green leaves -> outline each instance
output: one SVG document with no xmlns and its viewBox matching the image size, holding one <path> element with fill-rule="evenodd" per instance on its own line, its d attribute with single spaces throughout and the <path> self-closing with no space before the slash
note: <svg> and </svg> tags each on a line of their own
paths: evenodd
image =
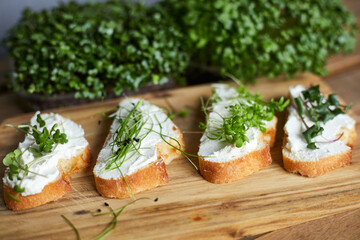
<svg viewBox="0 0 360 240">
<path fill-rule="evenodd" d="M 269 103 L 271 109 L 275 109 L 274 110 L 282 112 L 289 104 L 290 103 L 290 99 L 285 100 L 284 97 L 282 97 L 278 100 L 280 101 L 276 101 L 273 99 L 271 99 Z"/>
<path fill-rule="evenodd" d="M 9 166 L 14 163 L 18 162 L 19 158 L 22 153 L 20 149 L 16 149 L 16 150 L 13 151 L 15 152 L 11 152 L 7 154 L 3 160 L 3 164 L 6 166 Z"/>
<path fill-rule="evenodd" d="M 330 94 L 327 99 L 320 93 L 319 89 L 319 85 L 316 85 L 309 88 L 308 90 L 302 91 L 302 93 L 304 100 L 300 98 L 295 99 L 295 101 L 302 101 L 300 102 L 306 101 L 306 109 L 309 113 L 310 119 L 315 122 L 319 121 L 325 123 L 333 118 L 339 114 L 346 113 L 339 107 L 341 107 L 337 98 L 337 94 Z M 350 108 L 345 107 L 345 112 Z"/>
<path fill-rule="evenodd" d="M 299 0 L 289 1 L 257 1 L 245 0 L 241 1 L 223 0 L 214 1 L 202 0 L 168 0 L 157 3 L 175 20 L 183 34 L 183 41 L 192 61 L 200 65 L 220 68 L 220 73 L 224 74 L 229 73 L 244 81 L 251 81 L 260 76 L 274 77 L 283 74 L 291 77 L 297 72 L 311 72 L 322 75 L 328 73 L 324 67 L 328 57 L 337 53 L 353 51 L 355 45 L 357 28 L 354 16 L 346 9 L 341 0 L 303 1 Z"/>
<path fill-rule="evenodd" d="M 304 132 L 303 131 L 303 135 L 305 139 L 308 144 L 307 143 L 307 148 L 314 149 L 318 148 L 317 147 L 313 141 L 312 143 L 312 139 L 316 137 L 317 136 L 321 135 L 324 130 L 321 126 L 320 128 L 320 124 L 321 123 L 317 122 L 315 124 Z"/>
<path fill-rule="evenodd" d="M 20 200 L 16 197 L 7 192 L 8 193 L 6 193 L 8 197 L 17 202 L 20 202 Z"/>
<path fill-rule="evenodd" d="M 5 41 L 11 56 L 15 59 L 14 88 L 23 90 L 30 93 L 38 93 L 48 95 L 76 92 L 75 96 L 79 98 L 102 98 L 107 91 L 113 90 L 116 95 L 121 94 L 124 89 L 136 90 L 152 81 L 156 84 L 163 84 L 170 78 L 181 81 L 188 62 L 188 55 L 182 50 L 180 34 L 170 18 L 160 10 L 147 7 L 139 3 L 129 3 L 119 0 L 113 0 L 104 2 L 81 4 L 74 2 L 62 3 L 54 9 L 37 12 L 28 9 L 24 12 L 18 24 L 11 29 Z"/>
<path fill-rule="evenodd" d="M 8 178 L 12 181 L 13 181 L 15 176 L 20 180 L 19 172 L 22 170 L 25 176 L 28 174 L 28 165 L 23 165 L 21 161 L 21 157 L 22 153 L 20 149 L 17 149 L 12 152 L 8 153 L 3 160 L 4 165 L 9 167 L 7 172 Z M 18 193 L 21 193 L 25 191 L 25 189 L 21 188 L 17 185 L 14 186 L 14 191 Z M 14 196 L 8 196 L 11 198 Z M 16 199 L 15 196 L 14 199 Z"/>
<path fill-rule="evenodd" d="M 201 122 L 199 122 L 199 129 L 204 131 L 206 129 L 207 125 L 205 123 Z"/>
<path fill-rule="evenodd" d="M 50 131 L 45 127 L 45 121 L 42 119 L 40 114 L 38 114 L 37 117 L 37 122 L 39 123 L 40 127 L 44 127 L 41 132 L 38 130 L 36 125 L 31 127 L 33 130 L 31 134 L 32 134 L 35 140 L 35 141 L 38 145 L 38 150 L 34 149 L 36 148 L 30 148 L 33 150 L 29 150 L 38 156 L 38 155 L 42 155 L 42 153 L 46 153 L 51 152 L 54 145 L 55 144 L 63 144 L 68 142 L 67 136 L 65 133 L 61 133 L 59 129 L 55 129 L 57 128 L 57 124 L 54 124 Z"/>
<path fill-rule="evenodd" d="M 297 107 L 298 113 L 300 116 L 303 116 L 305 112 L 304 106 L 302 101 L 300 97 L 297 97 L 293 100 L 295 100 L 295 103 Z"/>
<path fill-rule="evenodd" d="M 337 99 L 337 94 L 333 93 L 334 94 L 330 94 L 328 97 L 328 101 L 330 104 L 335 106 L 336 107 L 340 106 L 339 105 L 339 103 Z"/>
<path fill-rule="evenodd" d="M 136 104 L 132 103 L 133 107 L 129 112 L 127 116 L 123 118 L 116 116 L 117 118 L 113 121 L 117 120 L 120 123 L 118 127 L 112 137 L 112 142 L 110 143 L 111 149 L 111 154 L 108 158 L 108 161 L 106 162 L 105 171 L 116 169 L 120 170 L 120 166 L 126 161 L 126 157 L 130 157 L 127 155 L 132 152 L 137 152 L 137 144 L 145 138 L 147 134 L 144 136 L 139 136 L 142 128 L 146 122 L 146 120 L 139 109 L 140 106 L 144 104 L 144 100 L 139 100 Z M 130 187 L 129 190 L 131 192 Z"/>
<path fill-rule="evenodd" d="M 42 129 L 42 131 L 39 130 L 37 125 L 22 124 L 17 126 L 12 125 L 8 124 L 7 126 L 10 126 L 24 131 L 28 135 L 32 135 L 37 145 L 33 144 L 23 151 L 29 151 L 33 155 L 35 159 L 39 158 L 52 151 L 55 144 L 63 144 L 68 142 L 67 136 L 65 133 L 61 133 L 59 129 L 57 129 L 58 124 L 54 124 L 50 131 L 47 129 L 45 120 L 41 116 L 40 114 L 37 114 L 36 121 Z M 22 181 L 23 178 L 29 174 L 29 172 L 34 174 L 38 174 L 29 170 L 29 165 L 24 163 L 22 158 L 23 152 L 19 149 L 17 149 L 12 152 L 8 153 L 3 160 L 3 164 L 9 168 L 7 174 L 10 181 L 13 181 L 16 176 L 17 181 L 18 180 Z M 25 191 L 25 188 L 21 188 L 18 184 L 14 186 L 14 192 L 21 193 Z M 18 201 L 18 199 L 11 195 L 7 195 L 15 201 Z"/>
<path fill-rule="evenodd" d="M 178 116 L 179 116 L 183 118 L 186 118 L 187 116 L 190 112 L 190 110 L 188 109 L 180 109 L 179 111 L 175 111 L 172 107 L 172 111 L 170 111 L 168 110 L 167 116 L 168 116 L 170 120 L 176 119 L 174 118 Z"/>
<path fill-rule="evenodd" d="M 14 191 L 18 193 L 21 193 L 25 191 L 25 188 L 22 188 L 17 185 L 14 186 Z"/>
<path fill-rule="evenodd" d="M 317 86 L 312 86 L 308 89 L 301 92 L 301 96 L 294 98 L 295 103 L 297 111 L 300 117 L 304 123 L 307 129 L 303 134 L 304 137 L 307 143 L 307 148 L 313 149 L 317 148 L 316 144 L 311 140 L 315 137 L 321 135 L 324 129 L 320 127 L 320 123 L 325 123 L 334 118 L 338 115 L 347 112 L 351 108 L 352 104 L 345 106 L 340 105 L 337 99 L 337 94 L 334 93 L 329 95 L 327 99 L 322 95 L 319 89 L 320 85 L 315 85 Z M 306 126 L 303 116 L 306 115 L 312 120 L 316 123 L 310 127 Z M 345 112 L 340 108 L 344 108 Z"/>
<path fill-rule="evenodd" d="M 252 81 L 260 76 L 274 77 L 283 74 L 289 77 L 300 71 L 324 75 L 328 72 L 324 67 L 328 57 L 341 52 L 350 52 L 355 48 L 357 28 L 353 15 L 347 11 L 340 0 L 314 1 L 304 4 L 302 0 L 288 1 L 243 1 L 221 0 L 216 1 L 200 0 L 174 0 L 160 1 L 151 7 L 119 0 L 82 4 L 74 2 L 64 3 L 51 10 L 36 12 L 29 9 L 25 10 L 18 24 L 12 28 L 4 41 L 15 61 L 15 67 L 13 87 L 17 90 L 22 89 L 29 93 L 38 93 L 48 95 L 75 92 L 75 98 L 101 98 L 110 88 L 118 96 L 125 89 L 136 90 L 147 83 L 162 84 L 171 78 L 183 83 L 184 72 L 190 60 L 198 65 L 218 68 L 220 73 L 224 75 L 230 73 L 243 81 Z"/>
<path fill-rule="evenodd" d="M 43 156 L 43 154 L 41 153 L 42 152 L 32 147 L 31 147 L 27 150 L 33 154 L 34 158 L 37 158 Z"/>
<path fill-rule="evenodd" d="M 246 101 L 244 102 L 240 101 L 227 107 L 230 112 L 230 116 L 223 117 L 223 124 L 217 129 L 206 132 L 208 138 L 214 140 L 224 140 L 231 144 L 235 144 L 236 147 L 241 147 L 245 142 L 249 142 L 246 132 L 252 127 L 259 128 L 263 133 L 266 132 L 265 121 L 270 121 L 273 119 L 275 110 L 282 112 L 289 103 L 289 99 L 285 101 L 283 97 L 278 101 L 272 99 L 268 102 L 263 101 L 262 97 L 259 93 L 253 94 L 247 89 L 243 85 L 239 85 L 237 90 L 238 94 L 237 98 Z M 213 104 L 221 100 L 214 91 L 210 100 Z M 201 130 L 205 130 L 207 126 L 203 123 L 200 122 L 199 127 Z M 205 112 L 208 122 L 208 114 Z M 202 108 L 206 111 L 206 107 Z"/>
<path fill-rule="evenodd" d="M 40 126 L 40 127 L 44 127 L 46 123 L 45 122 L 42 118 L 40 114 L 38 114 L 37 117 L 37 119 L 36 119 Z"/>
</svg>

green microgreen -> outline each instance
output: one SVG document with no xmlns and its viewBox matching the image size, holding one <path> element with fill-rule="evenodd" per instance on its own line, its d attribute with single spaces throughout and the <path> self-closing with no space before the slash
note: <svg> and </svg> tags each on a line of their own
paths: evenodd
<svg viewBox="0 0 360 240">
<path fill-rule="evenodd" d="M 174 120 L 175 118 L 175 117 L 179 116 L 183 118 L 186 118 L 190 112 L 190 110 L 188 109 L 181 109 L 178 111 L 172 110 L 172 112 L 168 111 L 167 110 L 167 115 L 170 120 Z"/>
<path fill-rule="evenodd" d="M 137 154 L 141 154 L 140 149 L 142 141 L 152 132 L 159 134 L 162 140 L 170 146 L 178 150 L 183 156 L 189 160 L 194 167 L 198 170 L 195 164 L 190 160 L 189 156 L 194 157 L 198 157 L 198 156 L 187 153 L 181 149 L 181 145 L 178 140 L 170 136 L 163 134 L 162 129 L 162 121 L 161 123 L 155 114 L 154 116 L 157 122 L 153 123 L 150 119 L 150 113 L 146 113 L 137 109 L 145 103 L 142 99 L 136 103 L 132 103 L 132 107 L 128 108 L 123 107 L 120 111 L 126 111 L 128 112 L 125 117 L 121 117 L 122 112 L 113 113 L 114 121 L 118 121 L 119 125 L 115 130 L 112 136 L 112 140 L 109 144 L 111 147 L 111 154 L 105 159 L 106 163 L 105 168 L 101 171 L 119 170 L 121 176 L 125 182 L 132 197 L 135 199 L 135 196 L 132 194 L 131 189 L 127 183 L 126 179 L 121 170 L 121 166 L 129 159 L 130 159 Z M 154 124 L 158 124 L 160 131 L 154 130 Z M 176 144 L 170 143 L 167 139 L 173 140 Z M 169 116 L 163 121 L 166 121 L 171 118 Z M 148 126 L 144 127 L 146 123 Z"/>
<path fill-rule="evenodd" d="M 139 153 L 140 143 L 150 132 L 150 130 L 144 134 L 140 135 L 141 130 L 146 123 L 146 119 L 144 119 L 143 113 L 137 109 L 145 103 L 142 99 L 135 104 L 131 104 L 133 105 L 132 109 L 123 109 L 129 112 L 125 118 L 120 117 L 115 114 L 113 115 L 114 121 L 118 121 L 119 125 L 112 136 L 112 141 L 110 142 L 111 150 L 111 154 L 106 159 L 106 165 L 103 171 L 109 171 L 117 169 L 120 173 L 132 197 L 135 198 L 129 185 L 128 184 L 126 179 L 121 170 L 121 167 L 124 162 L 132 158 L 135 154 Z"/>
<path fill-rule="evenodd" d="M 180 32 L 172 23 L 172 19 L 161 11 L 156 10 L 141 3 L 119 0 L 113 0 L 104 2 L 92 1 L 81 3 L 74 1 L 59 3 L 55 8 L 39 11 L 35 11 L 28 8 L 24 10 L 18 22 L 8 33 L 4 40 L 14 61 L 14 69 L 12 85 L 16 90 L 21 90 L 30 94 L 37 93 L 45 95 L 72 93 L 78 98 L 102 99 L 111 89 L 117 97 L 126 89 L 134 91 L 149 83 L 160 85 L 166 83 L 170 78 L 182 83 L 185 69 L 188 64 L 188 56 L 181 45 Z"/>
<path fill-rule="evenodd" d="M 156 2 L 175 21 L 182 33 L 182 42 L 190 56 L 191 62 L 201 66 L 196 70 L 207 69 L 210 73 L 216 65 L 217 74 L 231 73 L 243 81 L 253 82 L 260 76 L 274 77 L 282 74 L 291 77 L 297 72 L 310 72 L 320 75 L 324 75 L 328 72 L 325 66 L 329 56 L 339 53 L 353 51 L 356 45 L 357 28 L 356 19 L 341 0 L 306 1 L 300 0 L 261 1 L 245 0 L 238 1 L 230 0 L 168 0 Z"/>
<path fill-rule="evenodd" d="M 179 109 L 181 110 L 176 110 L 169 100 L 166 98 L 164 99 L 168 106 L 169 106 L 170 110 L 168 109 L 166 109 L 167 115 L 170 120 L 172 120 L 176 117 L 179 116 L 185 119 L 190 112 L 190 110 L 185 108 Z"/>
<path fill-rule="evenodd" d="M 77 228 L 76 227 L 66 216 L 62 215 L 60 216 L 71 226 L 74 231 L 75 231 L 77 240 L 81 240 L 80 234 Z"/>
<path fill-rule="evenodd" d="M 216 140 L 225 141 L 231 144 L 235 144 L 236 147 L 241 147 L 246 142 L 250 142 L 245 133 L 252 127 L 259 128 L 262 132 L 266 132 L 265 123 L 273 119 L 275 111 L 283 111 L 290 101 L 289 99 L 285 101 L 283 97 L 278 101 L 272 99 L 268 102 L 263 101 L 260 93 L 253 94 L 242 85 L 237 88 L 237 96 L 231 99 L 233 104 L 232 104 L 224 108 L 228 109 L 229 115 L 227 116 L 221 116 L 221 114 L 217 113 L 220 117 L 222 119 L 220 124 L 216 124 L 216 128 L 208 128 L 207 124 L 203 123 L 199 124 L 200 129 L 205 131 L 207 137 L 211 140 Z M 206 116 L 206 122 L 212 121 L 209 117 L 208 112 L 212 110 L 212 107 L 209 107 L 210 104 L 214 104 L 221 100 L 214 91 L 213 94 L 209 99 L 205 105 L 202 100 L 203 110 Z"/>
<path fill-rule="evenodd" d="M 309 87 L 307 90 L 302 91 L 299 97 L 294 98 L 295 104 L 292 104 L 292 107 L 295 108 L 299 116 L 306 128 L 306 130 L 302 133 L 307 143 L 307 148 L 312 149 L 317 149 L 316 143 L 312 140 L 317 136 L 321 135 L 324 129 L 320 125 L 324 124 L 330 120 L 334 119 L 337 115 L 346 113 L 352 108 L 352 103 L 346 106 L 340 104 L 335 93 L 331 94 L 326 98 L 321 94 L 319 85 Z M 304 118 L 305 115 L 314 122 L 313 126 L 309 127 Z M 337 140 L 330 140 L 329 143 L 339 140 L 340 138 L 335 139 Z"/>
<path fill-rule="evenodd" d="M 180 142 L 176 139 L 170 136 L 163 134 L 162 131 L 163 128 L 160 122 L 156 116 L 155 117 L 158 123 L 160 128 L 160 132 L 156 132 L 158 131 L 150 130 L 160 135 L 161 138 L 164 142 L 178 151 L 190 162 L 197 171 L 199 171 L 198 167 L 197 167 L 189 157 L 199 157 L 198 155 L 194 155 L 186 152 L 181 149 L 182 146 L 181 146 Z M 168 138 L 174 141 L 178 145 L 176 146 L 172 144 L 164 138 Z"/>
<path fill-rule="evenodd" d="M 22 124 L 16 126 L 9 124 L 5 125 L 8 126 L 13 127 L 23 132 L 28 136 L 32 136 L 36 142 L 31 145 L 23 151 L 16 149 L 12 152 L 8 153 L 3 160 L 3 164 L 9 168 L 7 174 L 10 181 L 14 181 L 15 176 L 18 181 L 19 179 L 21 186 L 22 179 L 27 176 L 31 173 L 45 177 L 45 176 L 29 170 L 30 166 L 36 162 L 40 160 L 47 154 L 53 151 L 57 144 L 63 144 L 68 142 L 67 136 L 65 133 L 61 133 L 58 128 L 58 124 L 53 125 L 50 131 L 45 127 L 46 123 L 39 113 L 35 118 L 38 125 Z M 33 154 L 34 158 L 32 162 L 25 164 L 22 158 L 22 156 L 25 151 L 28 151 Z M 18 184 L 14 186 L 14 192 L 21 193 L 25 191 L 25 188 L 21 188 Z"/>
<path fill-rule="evenodd" d="M 94 238 L 92 239 L 95 240 L 100 240 L 104 238 L 114 231 L 117 225 L 117 220 L 118 218 L 125 209 L 129 206 L 135 203 L 140 200 L 150 199 L 148 198 L 138 198 L 140 199 L 136 199 L 120 208 L 115 210 L 113 209 L 109 206 L 110 210 L 111 211 L 99 214 L 94 214 L 94 216 L 101 216 L 111 214 L 113 215 L 113 218 L 102 232 Z"/>
<path fill-rule="evenodd" d="M 114 121 L 119 121 L 119 125 L 112 136 L 112 140 L 110 144 L 112 148 L 111 151 L 112 154 L 107 158 L 107 162 L 105 170 L 109 170 L 118 169 L 129 156 L 127 155 L 130 153 L 134 153 L 138 152 L 137 148 L 141 139 L 139 135 L 141 129 L 146 123 L 143 118 L 141 112 L 138 111 L 139 106 L 144 103 L 142 100 L 137 102 L 124 119 L 115 117 Z M 144 136 L 141 137 L 144 138 Z"/>
<path fill-rule="evenodd" d="M 15 176 L 18 179 L 22 178 L 19 175 L 20 171 L 24 172 L 22 176 L 27 176 L 29 172 L 28 169 L 28 165 L 26 164 L 22 164 L 22 160 L 21 159 L 22 153 L 20 149 L 17 149 L 12 152 L 8 153 L 4 158 L 3 160 L 3 164 L 8 167 L 8 171 L 7 174 L 10 181 L 13 181 Z M 21 193 L 25 191 L 25 189 L 17 185 L 14 186 L 14 191 L 17 193 Z"/>
<path fill-rule="evenodd" d="M 7 194 L 6 192 L 7 196 L 16 202 L 20 202 L 21 201 L 17 198 L 18 194 L 15 196 L 14 196 L 7 192 Z"/>
<path fill-rule="evenodd" d="M 112 214 L 113 218 L 108 224 L 102 232 L 93 238 L 91 239 L 94 240 L 99 240 L 103 239 L 113 232 L 115 229 L 117 225 L 117 220 L 118 218 L 125 209 L 129 206 L 135 203 L 140 200 L 150 199 L 148 198 L 140 198 L 132 201 L 133 202 L 128 203 L 120 208 L 115 210 L 111 207 L 109 206 L 110 211 L 108 212 L 97 214 L 93 214 L 95 217 L 107 215 Z M 71 227 L 75 232 L 76 234 L 77 240 L 80 240 L 81 238 L 80 234 L 78 230 L 74 224 L 66 217 L 62 214 L 61 216 Z"/>
<path fill-rule="evenodd" d="M 190 112 L 190 110 L 188 109 L 181 109 L 179 112 L 179 116 L 185 118 Z"/>
</svg>

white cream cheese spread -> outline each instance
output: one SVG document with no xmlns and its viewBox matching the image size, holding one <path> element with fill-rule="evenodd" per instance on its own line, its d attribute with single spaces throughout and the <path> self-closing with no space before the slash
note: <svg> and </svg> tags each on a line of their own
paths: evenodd
<svg viewBox="0 0 360 240">
<path fill-rule="evenodd" d="M 287 143 L 283 152 L 288 157 L 294 160 L 301 161 L 316 161 L 322 158 L 343 153 L 351 148 L 341 141 L 330 142 L 335 139 L 342 133 L 344 129 L 351 129 L 354 127 L 355 121 L 349 116 L 345 114 L 339 114 L 333 119 L 326 122 L 325 124 L 321 123 L 321 125 L 324 129 L 323 133 L 313 139 L 319 149 L 311 149 L 307 148 L 307 143 L 302 133 L 307 129 L 301 120 L 295 108 L 289 105 L 288 110 L 288 119 L 285 125 L 284 129 L 288 136 Z M 290 97 L 293 99 L 300 96 L 302 91 L 306 90 L 303 86 L 299 85 L 290 88 Z M 304 115 L 304 120 L 310 128 L 314 123 L 308 116 Z"/>
<path fill-rule="evenodd" d="M 45 122 L 45 127 L 49 129 L 49 130 L 56 124 L 61 133 L 65 133 L 67 136 L 68 142 L 63 144 L 57 144 L 51 152 L 37 158 L 29 151 L 29 147 L 38 147 L 32 135 L 27 135 L 24 141 L 20 143 L 18 147 L 23 153 L 21 159 L 23 165 L 27 164 L 29 167 L 29 172 L 27 176 L 24 176 L 24 172 L 20 171 L 19 176 L 22 180 L 15 176 L 11 181 L 7 175 L 3 179 L 5 184 L 13 188 L 16 185 L 26 190 L 20 194 L 24 196 L 40 193 L 46 185 L 58 179 L 59 173 L 58 164 L 60 160 L 69 159 L 76 156 L 81 153 L 88 144 L 87 140 L 84 137 L 84 131 L 81 126 L 72 121 L 57 114 L 51 113 L 41 114 L 41 116 Z M 38 112 L 31 118 L 30 125 L 36 125 L 41 132 L 43 128 L 36 122 L 36 116 L 40 113 Z"/>
<path fill-rule="evenodd" d="M 248 153 L 262 148 L 266 144 L 259 139 L 262 135 L 261 131 L 257 128 L 252 127 L 247 130 L 245 134 L 249 141 L 244 143 L 241 147 L 236 147 L 235 144 L 231 144 L 223 140 L 212 140 L 207 137 L 207 134 L 213 130 L 221 128 L 223 123 L 223 118 L 229 117 L 230 113 L 230 109 L 228 107 L 237 103 L 252 104 L 248 102 L 248 100 L 239 98 L 239 94 L 235 88 L 225 84 L 214 84 L 214 89 L 217 100 L 212 105 L 212 111 L 210 112 L 206 130 L 200 140 L 200 146 L 198 154 L 200 156 L 207 161 L 218 162 L 220 163 L 234 160 L 239 158 Z M 267 129 L 275 120 L 273 117 L 273 120 L 264 122 Z"/>
<path fill-rule="evenodd" d="M 94 170 L 94 174 L 104 179 L 117 179 L 136 172 L 142 168 L 158 160 L 157 144 L 163 141 L 162 137 L 168 142 L 171 138 L 178 139 L 179 137 L 179 133 L 177 128 L 164 112 L 161 108 L 151 104 L 145 100 L 133 98 L 129 98 L 122 101 L 119 105 L 118 110 L 114 115 L 114 119 L 110 129 L 110 137 L 104 147 L 100 152 Z M 107 164 L 111 160 L 110 156 L 119 149 L 118 147 L 114 147 L 113 138 L 120 125 L 120 121 L 124 121 L 137 104 L 139 106 L 136 108 L 137 114 L 141 114 L 142 127 L 139 130 L 137 141 L 132 141 L 134 147 L 128 151 L 117 168 L 113 169 L 106 169 Z M 129 137 L 125 135 L 120 137 L 120 141 L 124 141 Z M 126 126 L 131 126 L 134 122 L 132 119 Z"/>
</svg>

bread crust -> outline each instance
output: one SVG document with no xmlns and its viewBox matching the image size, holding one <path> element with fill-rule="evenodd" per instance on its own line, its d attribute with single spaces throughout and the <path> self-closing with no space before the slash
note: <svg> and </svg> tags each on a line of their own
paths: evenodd
<svg viewBox="0 0 360 240">
<path fill-rule="evenodd" d="M 250 152 L 243 156 L 237 159 L 221 163 L 210 161 L 205 160 L 201 157 L 198 157 L 199 161 L 199 167 L 201 175 L 208 181 L 217 184 L 230 182 L 235 181 L 251 174 L 269 165 L 272 161 L 270 153 L 270 147 L 274 146 L 276 138 L 276 128 L 278 119 L 274 116 L 273 120 L 272 125 L 267 128 L 265 133 L 262 133 L 261 139 L 264 143 L 264 147 L 256 151 Z"/>
<path fill-rule="evenodd" d="M 90 167 L 91 163 L 91 159 L 92 159 L 90 146 L 88 145 L 81 153 L 74 157 L 70 159 L 65 159 L 60 161 L 58 165 L 58 167 L 59 171 L 64 173 L 63 176 L 69 178 L 72 173 L 74 173 L 78 172 L 82 169 L 84 169 Z"/>
<path fill-rule="evenodd" d="M 288 136 L 284 128 L 285 133 L 283 140 L 283 149 L 282 151 L 284 168 L 289 172 L 294 173 L 298 173 L 303 176 L 312 177 L 317 177 L 325 174 L 337 168 L 349 165 L 352 159 L 352 151 L 351 149 L 341 154 L 332 155 L 315 161 L 300 161 L 292 159 L 287 156 L 292 152 L 288 149 L 286 147 Z M 343 142 L 348 146 L 352 148 L 354 144 L 356 139 L 356 135 L 355 124 L 351 129 L 343 128 L 343 135 L 339 140 Z"/>
<path fill-rule="evenodd" d="M 263 144 L 265 146 L 258 150 L 250 152 L 247 154 L 237 159 L 221 163 L 210 161 L 205 160 L 199 156 L 199 166 L 201 174 L 207 181 L 218 184 L 231 182 L 240 179 L 253 173 L 269 165 L 272 161 L 270 153 L 270 148 L 268 144 Z"/>
<path fill-rule="evenodd" d="M 276 116 L 274 116 L 273 125 L 267 128 L 265 133 L 263 135 L 263 141 L 268 144 L 269 144 L 270 147 L 273 147 L 275 143 L 276 137 L 277 124 L 278 120 Z"/>
<path fill-rule="evenodd" d="M 176 140 L 172 139 L 169 140 L 168 143 L 162 141 L 156 145 L 158 154 L 164 161 L 166 165 L 170 164 L 172 160 L 176 159 L 182 156 L 182 153 L 175 148 L 177 148 L 179 148 L 183 151 L 185 151 L 185 144 L 183 139 L 183 135 L 179 129 L 177 129 L 179 137 Z M 168 144 L 170 144 L 176 147 L 172 147 Z M 180 147 L 179 145 L 180 143 Z"/>
<path fill-rule="evenodd" d="M 103 179 L 94 174 L 97 191 L 104 197 L 117 198 L 126 198 L 131 196 L 128 185 L 133 195 L 139 192 L 154 188 L 160 185 L 168 183 L 168 177 L 163 159 L 159 157 L 158 161 L 154 162 L 132 174 L 124 176 L 124 178 L 121 177 L 116 179 Z"/>
<path fill-rule="evenodd" d="M 70 179 L 70 174 L 78 171 L 83 168 L 89 167 L 91 160 L 91 154 L 89 144 L 81 153 L 71 159 L 67 159 L 60 161 L 58 167 L 61 174 L 58 179 L 46 185 L 40 193 L 24 196 L 18 194 L 9 186 L 4 183 L 4 199 L 6 204 L 9 209 L 16 210 L 20 210 L 32 208 L 58 199 L 71 190 Z M 62 165 L 65 166 L 65 161 L 69 165 L 65 172 L 61 167 Z M 19 202 L 15 201 L 7 195 L 10 194 L 13 196 L 16 196 Z"/>
<path fill-rule="evenodd" d="M 181 156 L 181 152 L 169 145 L 170 144 L 177 147 L 180 143 L 180 149 L 185 152 L 185 146 L 182 133 L 175 125 L 173 130 L 177 130 L 179 136 L 176 140 L 172 139 L 167 142 L 162 141 L 156 145 L 158 157 L 157 161 L 150 164 L 129 175 L 124 176 L 126 183 L 123 178 L 119 172 L 119 178 L 113 179 L 105 179 L 98 176 L 94 173 L 94 176 L 97 190 L 102 196 L 112 198 L 126 198 L 131 196 L 131 194 L 135 194 L 168 183 L 169 179 L 166 169 L 166 164 L 168 164 L 173 160 Z M 109 133 L 104 145 L 105 146 L 110 139 L 110 135 Z M 129 186 L 131 190 L 130 194 L 126 181 Z"/>
<path fill-rule="evenodd" d="M 350 150 L 345 152 L 341 154 L 333 155 L 323 158 L 322 158 L 317 161 L 296 161 L 289 158 L 284 153 L 287 150 L 283 150 L 283 159 L 284 167 L 287 171 L 294 173 L 298 173 L 304 176 L 311 177 L 317 177 L 329 172 L 337 168 L 345 166 L 350 164 L 352 157 L 352 151 Z"/>
<path fill-rule="evenodd" d="M 343 142 L 348 146 L 352 148 L 353 148 L 354 145 L 356 140 L 357 134 L 356 135 L 355 123 L 351 129 L 343 129 L 343 136 L 339 139 Z"/>
</svg>

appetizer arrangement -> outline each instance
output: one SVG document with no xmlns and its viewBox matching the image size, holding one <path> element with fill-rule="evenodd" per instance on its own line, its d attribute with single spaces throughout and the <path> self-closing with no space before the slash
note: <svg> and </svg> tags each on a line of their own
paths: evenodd
<svg viewBox="0 0 360 240">
<path fill-rule="evenodd" d="M 166 184 L 168 180 L 165 164 L 169 164 L 174 159 L 181 156 L 181 152 L 176 149 L 184 150 L 184 143 L 181 131 L 160 108 L 142 99 L 130 98 L 123 101 L 119 104 L 118 111 L 113 115 L 114 119 L 106 142 L 104 147 L 99 154 L 94 170 L 95 181 L 98 192 L 105 197 L 125 198 L 142 191 L 153 188 L 159 185 Z"/>
<path fill-rule="evenodd" d="M 6 205 L 9 209 L 18 210 L 35 207 L 58 199 L 71 190 L 71 186 L 69 181 L 71 173 L 90 166 L 91 158 L 89 145 L 87 141 L 84 137 L 84 131 L 81 126 L 68 119 L 54 113 L 46 114 L 41 114 L 38 111 L 31 119 L 30 124 L 25 124 L 13 126 L 26 133 L 24 141 L 20 143 L 17 149 L 7 154 L 3 160 L 3 164 L 7 166 L 3 180 L 4 188 L 4 197 Z"/>
<path fill-rule="evenodd" d="M 243 86 L 236 88 L 223 84 L 216 84 L 213 94 L 204 108 L 206 119 L 206 125 L 202 123 L 200 126 L 205 132 L 200 141 L 199 154 L 199 166 L 201 174 L 206 180 L 215 183 L 227 183 L 244 177 L 265 167 L 271 163 L 270 147 L 274 144 L 275 138 L 277 119 L 274 115 L 275 110 L 282 111 L 290 103 L 282 98 L 277 102 L 273 99 L 268 103 L 263 101 L 260 94 L 254 95 Z"/>
<path fill-rule="evenodd" d="M 356 136 L 355 127 L 355 120 L 346 114 L 351 105 L 347 106 L 340 105 L 336 94 L 330 94 L 327 98 L 319 92 L 319 85 L 308 88 L 308 89 L 300 85 L 290 88 L 290 95 L 292 104 L 288 109 L 288 118 L 284 128 L 285 133 L 283 147 L 283 156 L 284 168 L 290 172 L 296 172 L 309 177 L 316 177 L 324 174 L 336 168 L 349 165 L 352 157 L 352 147 L 355 141 Z"/>
<path fill-rule="evenodd" d="M 336 168 L 350 164 L 353 145 L 356 137 L 355 122 L 346 112 L 352 107 L 339 104 L 336 94 L 330 94 L 327 98 L 320 93 L 319 86 L 304 87 L 299 85 L 290 89 L 290 99 L 285 101 L 283 97 L 276 101 L 272 99 L 268 102 L 263 101 L 260 94 L 253 94 L 242 85 L 236 88 L 225 84 L 214 84 L 213 94 L 203 106 L 207 123 L 200 123 L 200 127 L 204 132 L 201 138 L 198 155 L 194 155 L 184 152 L 185 146 L 182 133 L 164 110 L 142 99 L 134 98 L 126 98 L 119 104 L 115 113 L 111 115 L 113 122 L 103 148 L 98 155 L 96 164 L 93 170 L 97 190 L 103 197 L 120 198 L 133 197 L 136 201 L 134 194 L 168 183 L 169 179 L 165 166 L 182 155 L 199 158 L 199 173 L 208 181 L 214 183 L 225 183 L 237 180 L 268 166 L 271 162 L 270 148 L 274 145 L 275 140 L 277 119 L 274 115 L 275 111 L 283 111 L 290 102 L 287 121 L 284 127 L 285 133 L 282 153 L 285 169 L 290 172 L 296 172 L 309 177 L 316 177 Z M 25 132 L 25 140 L 19 144 L 18 148 L 4 157 L 3 164 L 7 167 L 3 178 L 5 202 L 9 209 L 19 210 L 33 207 L 58 199 L 71 189 L 69 181 L 71 173 L 90 165 L 90 149 L 82 128 L 71 120 L 54 113 L 44 114 L 37 112 L 31 119 L 30 123 L 16 126 L 8 125 Z"/>
</svg>

